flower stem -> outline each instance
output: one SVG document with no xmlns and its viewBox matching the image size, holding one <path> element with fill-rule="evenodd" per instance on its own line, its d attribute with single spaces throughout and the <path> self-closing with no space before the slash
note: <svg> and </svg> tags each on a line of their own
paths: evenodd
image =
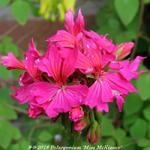
<svg viewBox="0 0 150 150">
<path fill-rule="evenodd" d="M 94 110 L 91 110 L 90 113 L 91 124 L 92 123 L 96 122 L 95 121 Z"/>
<path fill-rule="evenodd" d="M 96 112 L 98 111 L 94 110 L 95 116 L 96 119 L 99 124 L 101 124 L 102 114 L 101 112 Z"/>
</svg>

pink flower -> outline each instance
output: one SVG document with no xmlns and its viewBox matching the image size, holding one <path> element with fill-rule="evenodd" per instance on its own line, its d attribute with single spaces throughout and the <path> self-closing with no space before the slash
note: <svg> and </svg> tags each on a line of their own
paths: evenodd
<svg viewBox="0 0 150 150">
<path fill-rule="evenodd" d="M 103 80 L 103 76 L 102 78 L 95 81 L 89 89 L 89 90 L 86 100 L 85 104 L 91 107 L 91 108 L 96 107 L 98 111 L 103 111 L 103 110 L 107 112 L 109 111 L 109 109 L 107 104 L 108 102 L 112 102 L 113 100 L 113 96 L 111 90 L 111 88 L 108 82 L 105 78 Z"/>
<path fill-rule="evenodd" d="M 25 60 L 23 62 L 24 65 L 26 70 L 31 77 L 35 79 L 39 78 L 40 74 L 40 72 L 37 67 L 35 61 L 36 63 L 36 60 L 40 58 L 40 54 L 37 50 L 33 41 L 33 39 L 31 39 L 29 46 L 29 48 L 25 55 Z"/>
<path fill-rule="evenodd" d="M 116 49 L 116 45 L 113 44 L 112 41 L 107 39 L 106 36 L 107 35 L 98 35 L 96 32 L 92 31 L 86 31 L 84 32 L 86 36 L 92 39 L 103 53 L 113 53 Z"/>
<path fill-rule="evenodd" d="M 84 112 L 82 108 L 83 107 L 74 107 L 76 108 L 72 108 L 72 109 L 69 113 L 69 119 L 72 121 L 76 122 L 83 118 L 84 114 Z"/>
<path fill-rule="evenodd" d="M 30 118 L 36 118 L 42 114 L 44 113 L 44 109 L 40 106 L 35 106 L 37 105 L 33 106 L 35 105 L 29 105 L 28 114 Z"/>
<path fill-rule="evenodd" d="M 145 59 L 145 57 L 137 56 L 134 60 L 128 61 L 130 60 L 118 61 L 113 61 L 109 64 L 109 68 L 114 70 L 118 70 L 119 73 L 120 71 L 120 73 L 125 79 L 129 81 L 134 78 L 135 79 L 137 79 L 139 75 L 139 74 L 143 73 L 143 70 L 138 72 L 137 72 L 140 62 Z"/>
<path fill-rule="evenodd" d="M 33 40 L 34 39 L 31 39 L 29 47 L 29 49 L 26 53 L 25 55 L 25 59 L 21 62 L 15 57 L 13 53 L 9 52 L 7 56 L 1 56 L 0 59 L 1 60 L 0 64 L 4 65 L 8 67 L 8 69 L 12 69 L 27 70 L 25 71 L 29 74 L 28 78 L 29 76 L 34 79 L 40 78 L 40 72 L 37 68 L 35 61 L 40 58 L 40 54 L 35 47 Z M 21 80 L 25 79 L 21 77 L 21 79 L 19 80 Z M 27 78 L 27 73 L 26 76 Z"/>
<path fill-rule="evenodd" d="M 94 112 L 93 114 L 91 109 L 95 109 L 99 112 L 106 111 L 104 112 L 109 112 L 109 104 L 116 100 L 119 112 L 121 112 L 123 107 L 125 97 L 131 92 L 139 92 L 131 83 L 131 79 L 137 79 L 138 77 L 143 71 L 138 71 L 139 64 L 145 58 L 138 56 L 133 60 L 123 60 L 131 51 L 134 44 L 131 42 L 123 43 L 119 45 L 113 44 L 113 42 L 108 39 L 106 35 L 100 35 L 92 31 L 86 31 L 84 27 L 85 25 L 83 15 L 79 9 L 78 15 L 75 20 L 71 9 L 66 13 L 65 20 L 65 26 L 66 30 L 60 30 L 53 36 L 48 39 L 48 47 L 46 53 L 42 56 L 36 48 L 32 38 L 28 50 L 25 54 L 25 60 L 19 61 L 11 52 L 6 56 L 0 56 L 0 64 L 7 66 L 10 69 L 17 69 L 25 71 L 19 76 L 19 83 L 20 87 L 13 87 L 14 92 L 11 97 L 15 98 L 19 104 L 28 103 L 28 115 L 32 118 L 36 118 L 42 114 L 46 115 L 50 118 L 54 118 L 58 117 L 63 113 L 69 113 L 69 118 L 73 123 L 73 129 L 78 132 L 89 130 L 87 138 L 90 143 L 94 144 L 100 137 L 100 132 L 101 132 L 98 119 L 98 113 Z"/>
<path fill-rule="evenodd" d="M 141 61 L 145 59 L 144 57 L 138 56 L 132 61 L 129 61 L 127 60 L 120 63 L 122 66 L 122 68 L 120 70 L 121 75 L 126 79 L 129 81 L 130 80 L 134 78 L 135 79 L 137 79 L 139 75 L 139 74 L 143 73 L 143 71 L 137 72 L 138 67 Z"/>
<path fill-rule="evenodd" d="M 122 110 L 124 102 L 124 97 L 119 94 L 115 96 L 118 108 L 119 112 L 122 112 Z"/>
<path fill-rule="evenodd" d="M 1 60 L 0 64 L 1 64 L 8 67 L 9 70 L 13 69 L 17 69 L 24 70 L 24 65 L 16 58 L 12 52 L 10 52 L 6 55 L 8 56 L 1 56 L 0 59 Z"/>
<path fill-rule="evenodd" d="M 26 72 L 21 75 L 20 74 L 19 82 L 20 87 L 21 86 L 25 86 L 30 84 L 34 82 L 33 78 Z"/>
<path fill-rule="evenodd" d="M 85 117 L 84 119 L 82 119 L 79 121 L 74 123 L 73 129 L 78 132 L 80 132 L 84 129 L 85 129 L 88 123 L 88 121 Z"/>
<path fill-rule="evenodd" d="M 12 88 L 14 91 L 13 95 L 12 93 L 11 96 L 17 100 L 19 104 L 23 104 L 28 102 L 32 100 L 33 100 L 33 95 L 31 93 L 32 89 L 31 91 L 32 87 L 32 85 L 28 85 L 30 86 L 19 87 L 21 88 L 12 87 Z"/>
<path fill-rule="evenodd" d="M 57 35 L 53 35 L 55 36 L 49 38 L 48 41 L 50 44 L 53 43 L 57 42 L 57 45 L 62 47 L 73 48 L 74 48 L 76 38 L 75 40 L 75 38 L 72 34 L 67 32 L 68 31 L 62 30 L 58 30 L 56 34 Z"/>
<path fill-rule="evenodd" d="M 74 17 L 72 11 L 70 10 L 68 10 L 65 16 L 65 26 L 67 31 L 63 30 L 59 30 L 56 34 L 56 35 L 53 36 L 48 39 L 49 44 L 50 43 L 55 43 L 53 42 L 57 43 L 58 46 L 62 47 L 71 48 L 75 48 L 78 43 L 79 39 L 81 38 L 82 34 L 81 32 L 84 31 L 84 20 L 81 10 L 79 10 L 78 15 L 75 21 L 74 22 Z"/>
<path fill-rule="evenodd" d="M 68 32 L 74 35 L 76 35 L 80 32 L 84 30 L 84 18 L 80 9 L 78 12 L 78 15 L 75 21 L 74 20 L 74 16 L 71 10 L 68 10 L 65 16 L 65 26 Z"/>
<path fill-rule="evenodd" d="M 132 42 L 125 42 L 127 43 L 123 43 L 119 45 L 116 51 L 116 55 L 118 60 L 120 60 L 124 58 L 129 54 L 130 54 L 131 51 L 134 45 L 134 43 Z"/>
<path fill-rule="evenodd" d="M 137 92 L 137 91 L 133 85 L 128 81 L 122 77 L 119 73 L 107 72 L 105 73 L 103 73 L 94 83 L 89 89 L 89 91 L 86 99 L 85 104 L 92 108 L 95 107 L 97 108 L 97 111 L 104 111 L 108 112 L 109 111 L 108 104 L 106 103 L 112 102 L 114 98 L 117 98 L 117 103 L 119 106 L 119 108 L 123 108 L 122 107 L 121 105 L 125 102 L 122 101 L 124 100 L 120 101 L 119 100 L 124 97 L 120 97 L 126 95 L 130 92 Z"/>
<path fill-rule="evenodd" d="M 50 118 L 54 118 L 55 117 L 60 113 L 64 113 L 68 112 L 72 110 L 72 108 L 80 106 L 83 102 L 85 98 L 87 91 L 87 90 L 86 86 L 81 85 L 63 86 L 63 87 L 56 85 L 52 85 L 43 82 L 43 83 L 40 84 L 39 88 L 36 89 L 38 90 L 34 90 L 33 95 L 38 98 L 36 98 L 36 99 L 39 104 L 47 103 L 47 106 L 44 108 L 46 113 Z"/>
<path fill-rule="evenodd" d="M 37 62 L 38 68 L 43 72 L 45 72 L 49 75 L 47 76 L 53 77 L 56 82 L 59 83 L 65 83 L 68 77 L 75 71 L 75 67 L 74 67 L 76 59 L 76 55 L 77 55 L 75 51 L 70 51 L 70 53 L 69 57 L 65 58 L 62 58 L 59 52 L 59 48 L 54 45 L 53 45 L 51 46 L 50 46 L 45 56 Z"/>
<path fill-rule="evenodd" d="M 82 38 L 80 42 L 81 42 L 81 46 L 77 49 L 79 50 L 78 55 L 76 66 L 76 68 L 81 69 L 79 70 L 86 74 L 100 72 L 102 68 L 106 67 L 111 61 L 115 60 L 115 45 L 110 41 L 106 39 L 106 37 L 99 36 L 99 35 L 92 31 L 88 32 L 86 30 L 85 34 L 86 33 Z"/>
<path fill-rule="evenodd" d="M 62 58 L 56 46 L 52 45 L 49 49 L 45 56 L 43 56 L 43 58 L 39 60 L 37 64 L 40 70 L 44 72 L 45 72 L 56 81 L 56 84 L 52 84 L 44 82 L 40 82 L 36 87 L 32 93 L 39 104 L 47 103 L 47 106 L 44 108 L 47 115 L 51 118 L 52 118 L 56 117 L 59 113 L 72 111 L 71 110 L 72 108 L 80 106 L 83 102 L 86 96 L 88 90 L 86 86 L 80 84 L 76 85 L 66 85 L 66 81 L 69 76 L 73 73 L 75 69 L 74 66 L 76 55 L 74 55 L 74 52 L 70 54 L 69 58 Z"/>
</svg>

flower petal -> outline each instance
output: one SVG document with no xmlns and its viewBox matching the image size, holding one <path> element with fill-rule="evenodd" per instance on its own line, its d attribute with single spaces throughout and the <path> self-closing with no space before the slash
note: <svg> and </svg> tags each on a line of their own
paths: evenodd
<svg viewBox="0 0 150 150">
<path fill-rule="evenodd" d="M 37 58 L 38 60 L 40 56 L 40 54 L 37 50 L 33 41 L 33 39 L 31 39 L 30 43 L 29 48 L 25 55 L 25 61 L 24 59 L 23 63 L 25 67 L 25 68 L 30 75 L 30 76 L 34 78 L 38 78 L 40 74 L 35 62 L 36 62 Z"/>
<path fill-rule="evenodd" d="M 24 65 L 16 58 L 12 52 L 10 52 L 6 55 L 8 56 L 1 56 L 0 59 L 1 60 L 0 64 L 1 64 L 8 67 L 8 69 L 17 69 L 24 70 Z"/>
<path fill-rule="evenodd" d="M 65 26 L 68 32 L 70 32 L 72 35 L 74 32 L 74 23 L 75 25 L 74 20 L 73 12 L 69 9 L 66 14 L 65 17 Z"/>
</svg>

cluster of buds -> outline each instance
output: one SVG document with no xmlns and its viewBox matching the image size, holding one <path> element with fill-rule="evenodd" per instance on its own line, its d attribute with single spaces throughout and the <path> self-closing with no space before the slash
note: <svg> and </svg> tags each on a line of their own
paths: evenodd
<svg viewBox="0 0 150 150">
<path fill-rule="evenodd" d="M 48 44 L 46 54 L 41 54 L 36 48 L 32 39 L 30 42 L 29 48 L 25 55 L 24 60 L 18 60 L 11 51 L 7 56 L 0 56 L 0 64 L 7 66 L 8 69 L 18 69 L 23 71 L 19 78 L 19 87 L 13 87 L 14 92 L 11 97 L 15 98 L 20 104 L 28 103 L 28 111 L 29 117 L 36 118 L 43 114 L 47 116 L 51 119 L 59 117 L 62 114 L 69 114 L 68 119 L 73 122 L 73 129 L 78 132 L 82 132 L 86 128 L 87 124 L 90 124 L 89 130 L 87 135 L 88 139 L 91 143 L 95 143 L 99 134 L 99 124 L 92 121 L 89 123 L 91 115 L 88 115 L 87 111 L 94 110 L 98 112 L 109 112 L 109 103 L 116 102 L 118 107 L 119 112 L 121 113 L 124 102 L 124 97 L 128 95 L 129 92 L 139 92 L 132 84 L 130 80 L 138 78 L 138 76 L 142 71 L 138 72 L 137 70 L 140 62 L 145 58 L 138 56 L 132 61 L 124 58 L 131 53 L 134 43 L 130 42 L 122 43 L 118 45 L 109 40 L 106 35 L 100 35 L 91 30 L 89 31 L 84 28 L 84 18 L 80 10 L 79 11 L 76 19 L 75 20 L 71 10 L 68 10 L 65 17 L 65 28 L 67 29 L 58 30 L 56 34 L 48 38 L 47 42 Z"/>
</svg>

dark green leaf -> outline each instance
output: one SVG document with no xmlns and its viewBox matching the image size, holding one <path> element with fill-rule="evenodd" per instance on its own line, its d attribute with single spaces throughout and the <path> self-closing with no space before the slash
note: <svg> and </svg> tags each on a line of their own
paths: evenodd
<svg viewBox="0 0 150 150">
<path fill-rule="evenodd" d="M 139 92 L 140 95 L 143 100 L 148 100 L 146 99 L 150 98 L 150 89 L 149 91 L 150 83 L 150 73 L 144 73 L 144 75 L 143 73 L 137 81 L 137 85 Z"/>
<path fill-rule="evenodd" d="M 119 128 L 115 130 L 114 135 L 113 135 L 116 140 L 118 144 L 121 144 L 123 139 L 124 139 L 126 135 L 125 131 L 120 128 Z"/>
<path fill-rule="evenodd" d="M 132 137 L 136 139 L 144 138 L 146 134 L 147 128 L 147 122 L 146 121 L 142 119 L 140 119 L 136 120 L 136 121 L 131 127 L 129 130 Z"/>
<path fill-rule="evenodd" d="M 101 124 L 102 128 L 102 136 L 111 136 L 113 134 L 114 128 L 111 121 L 109 121 L 111 120 L 106 117 L 104 115 L 102 118 L 102 126 Z"/>
<path fill-rule="evenodd" d="M 43 142 L 48 141 L 50 141 L 52 139 L 52 135 L 47 131 L 43 131 L 39 134 L 38 139 Z"/>
<path fill-rule="evenodd" d="M 137 13 L 139 8 L 139 0 L 115 0 L 115 6 L 117 13 L 121 20 L 124 25 L 128 25 L 133 20 Z"/>
<path fill-rule="evenodd" d="M 130 94 L 126 97 L 125 104 L 123 109 L 126 115 L 130 115 L 135 113 L 139 111 L 140 111 L 140 110 L 142 107 L 143 103 L 141 99 L 138 94 L 132 93 Z M 135 107 L 132 107 L 133 106 Z"/>
<path fill-rule="evenodd" d="M 109 138 L 107 139 L 105 144 L 113 147 L 113 146 L 117 145 L 116 144 L 113 138 Z"/>
<path fill-rule="evenodd" d="M 147 132 L 149 139 L 150 137 L 150 121 L 148 124 L 148 134 Z"/>
<path fill-rule="evenodd" d="M 21 150 L 25 150 L 29 149 L 30 144 L 29 141 L 23 140 L 19 143 L 20 149 Z"/>
<path fill-rule="evenodd" d="M 148 107 L 145 109 L 144 109 L 143 113 L 145 118 L 150 121 L 150 106 Z"/>
<path fill-rule="evenodd" d="M 144 150 L 150 150 L 150 146 L 143 149 Z"/>
<path fill-rule="evenodd" d="M 123 121 L 123 123 L 124 127 L 128 129 L 129 125 L 130 125 L 136 121 L 139 116 L 137 115 L 132 115 L 128 116 L 124 115 L 123 118 L 124 116 Z"/>
<path fill-rule="evenodd" d="M 146 4 L 149 4 L 150 2 L 150 0 L 144 0 L 145 5 Z"/>
<path fill-rule="evenodd" d="M 150 144 L 150 140 L 149 140 L 145 138 L 138 140 L 138 146 L 143 147 L 149 146 Z"/>
</svg>

